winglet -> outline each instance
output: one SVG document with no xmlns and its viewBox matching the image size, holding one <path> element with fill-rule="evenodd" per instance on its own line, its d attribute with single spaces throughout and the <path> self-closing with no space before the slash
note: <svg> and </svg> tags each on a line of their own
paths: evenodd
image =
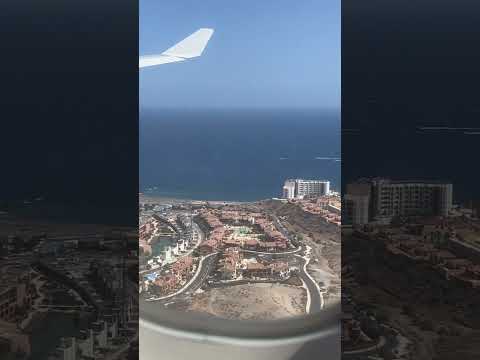
<svg viewBox="0 0 480 360">
<path fill-rule="evenodd" d="M 139 59 L 139 67 L 141 68 L 151 66 L 180 61 L 201 56 L 214 31 L 213 29 L 205 28 L 201 28 L 189 36 L 159 55 L 153 55 L 141 56 Z"/>
<path fill-rule="evenodd" d="M 205 28 L 201 28 L 186 38 L 164 52 L 163 55 L 174 56 L 174 57 L 187 58 L 185 59 L 201 56 L 202 53 L 211 37 L 214 31 L 213 29 Z"/>
</svg>

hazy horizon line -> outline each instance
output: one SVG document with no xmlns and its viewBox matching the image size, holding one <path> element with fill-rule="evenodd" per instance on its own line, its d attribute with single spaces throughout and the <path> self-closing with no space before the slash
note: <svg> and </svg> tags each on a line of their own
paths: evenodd
<svg viewBox="0 0 480 360">
<path fill-rule="evenodd" d="M 313 111 L 336 112 L 340 112 L 342 108 L 338 107 L 287 107 L 256 107 L 258 106 L 248 107 L 241 106 L 237 107 L 161 107 L 157 108 L 151 107 L 140 107 L 139 112 L 146 111 L 254 111 L 252 110 L 261 111 Z"/>
</svg>

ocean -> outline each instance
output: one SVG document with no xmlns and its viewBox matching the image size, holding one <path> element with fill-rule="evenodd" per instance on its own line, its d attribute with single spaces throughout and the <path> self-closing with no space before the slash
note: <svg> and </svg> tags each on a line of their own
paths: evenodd
<svg viewBox="0 0 480 360">
<path fill-rule="evenodd" d="M 146 194 L 173 198 L 206 200 L 251 201 L 281 196 L 283 181 L 288 178 L 323 179 L 331 181 L 331 188 L 338 190 L 341 182 L 341 137 L 340 111 L 307 109 L 301 110 L 245 110 L 144 110 L 140 112 L 139 172 L 140 191 Z"/>
</svg>

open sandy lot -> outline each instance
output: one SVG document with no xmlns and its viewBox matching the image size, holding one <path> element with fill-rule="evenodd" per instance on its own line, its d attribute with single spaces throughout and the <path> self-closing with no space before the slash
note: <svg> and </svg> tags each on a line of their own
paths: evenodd
<svg viewBox="0 0 480 360">
<path fill-rule="evenodd" d="M 263 320 L 284 318 L 288 317 L 301 315 L 305 313 L 306 292 L 303 288 L 287 285 L 264 283 L 266 284 L 255 284 L 237 285 L 221 288 L 215 288 L 200 294 L 195 295 L 187 311 L 193 311 L 206 313 L 224 318 L 233 319 L 254 319 Z"/>
</svg>

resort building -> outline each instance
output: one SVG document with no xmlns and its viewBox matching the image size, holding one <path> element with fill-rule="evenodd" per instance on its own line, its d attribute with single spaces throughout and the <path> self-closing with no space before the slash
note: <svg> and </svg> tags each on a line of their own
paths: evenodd
<svg viewBox="0 0 480 360">
<path fill-rule="evenodd" d="M 289 179 L 285 181 L 283 189 L 283 198 L 290 199 L 299 198 L 301 199 L 311 197 L 324 196 L 330 194 L 330 181 L 318 180 L 292 179 Z"/>
</svg>

